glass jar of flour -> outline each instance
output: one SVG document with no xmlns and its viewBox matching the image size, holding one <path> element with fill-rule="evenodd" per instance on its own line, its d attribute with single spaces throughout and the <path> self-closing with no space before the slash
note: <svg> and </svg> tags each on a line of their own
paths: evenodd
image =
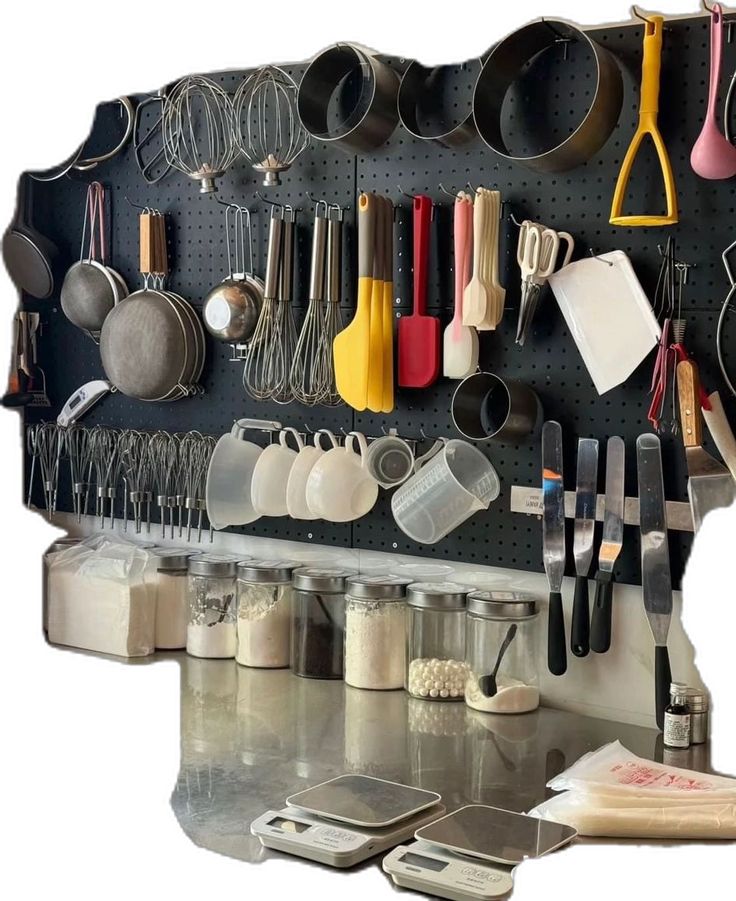
<svg viewBox="0 0 736 901">
<path fill-rule="evenodd" d="M 248 667 L 284 668 L 290 665 L 290 632 L 292 597 L 291 576 L 296 564 L 275 560 L 253 560 L 240 563 L 237 569 L 237 626 L 238 640 L 236 658 L 237 662 Z"/>
<path fill-rule="evenodd" d="M 205 658 L 234 658 L 237 644 L 236 611 L 236 568 L 239 558 L 222 555 L 199 554 L 189 559 L 188 574 L 189 620 L 187 631 L 187 652 L 193 656 Z"/>
<path fill-rule="evenodd" d="M 359 689 L 401 689 L 404 685 L 406 629 L 406 589 L 411 580 L 395 576 L 383 575 L 356 576 L 347 580 L 346 591 L 346 616 L 344 677 L 347 684 Z"/>
<path fill-rule="evenodd" d="M 157 548 L 150 551 L 154 559 L 156 600 L 155 645 L 157 649 L 180 649 L 186 647 L 189 616 L 188 585 L 187 579 L 189 558 L 197 554 L 196 551 L 179 548 Z"/>
<path fill-rule="evenodd" d="M 407 659 L 406 688 L 414 697 L 432 700 L 462 700 L 467 673 L 465 658 L 465 629 L 467 589 L 456 583 L 413 583 L 407 589 L 408 614 L 407 633 Z"/>
<path fill-rule="evenodd" d="M 519 592 L 498 590 L 494 591 L 473 591 L 468 598 L 467 635 L 467 650 L 468 676 L 465 689 L 466 704 L 474 709 L 487 712 L 511 714 L 528 712 L 538 708 L 540 699 L 538 663 L 539 655 L 539 618 L 536 597 Z"/>
</svg>

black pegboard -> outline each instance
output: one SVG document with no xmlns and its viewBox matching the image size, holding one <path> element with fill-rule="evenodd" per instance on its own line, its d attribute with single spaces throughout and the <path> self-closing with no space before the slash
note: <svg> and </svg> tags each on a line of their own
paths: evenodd
<svg viewBox="0 0 736 901">
<path fill-rule="evenodd" d="M 621 229 L 609 225 L 610 202 L 619 166 L 636 125 L 643 27 L 635 25 L 595 30 L 591 35 L 617 56 L 625 79 L 621 120 L 603 150 L 585 166 L 561 175 L 538 175 L 495 155 L 479 140 L 456 151 L 411 138 L 401 127 L 374 155 L 354 157 L 320 143 L 313 144 L 268 197 L 303 208 L 298 235 L 297 316 L 305 308 L 311 236 L 309 195 L 347 205 L 342 297 L 347 318 L 355 301 L 355 208 L 358 190 L 384 192 L 398 205 L 395 238 L 395 290 L 397 318 L 411 308 L 411 202 L 400 193 L 427 193 L 436 200 L 430 282 L 430 306 L 447 324 L 452 310 L 452 202 L 438 186 L 454 191 L 468 184 L 499 188 L 508 204 L 502 230 L 503 283 L 507 286 L 507 312 L 499 331 L 481 336 L 481 367 L 528 382 L 539 394 L 547 418 L 559 419 L 565 431 L 566 488 L 574 489 L 576 438 L 621 435 L 627 443 L 626 494 L 636 494 L 635 439 L 646 429 L 651 361 L 643 365 L 625 385 L 599 398 L 551 295 L 543 295 L 532 334 L 523 350 L 513 344 L 520 279 L 515 263 L 516 229 L 508 216 L 530 217 L 574 234 L 577 256 L 619 248 L 628 252 L 644 285 L 652 295 L 660 260 L 656 245 L 675 235 L 679 257 L 695 265 L 683 302 L 688 322 L 686 343 L 699 363 L 704 384 L 727 395 L 715 359 L 715 323 L 727 286 L 719 254 L 733 240 L 734 184 L 702 181 L 690 170 L 689 155 L 705 114 L 709 59 L 709 18 L 699 17 L 665 24 L 660 124 L 670 153 L 678 187 L 681 221 L 675 229 Z M 225 274 L 222 207 L 177 172 L 153 188 L 143 184 L 130 149 L 87 175 L 34 186 L 34 221 L 70 262 L 78 255 L 86 180 L 100 178 L 109 189 L 113 225 L 112 262 L 133 289 L 137 284 L 138 212 L 125 201 L 157 207 L 169 213 L 172 266 L 171 288 L 199 305 L 206 292 Z M 373 435 L 393 426 L 403 435 L 454 435 L 448 408 L 456 383 L 442 379 L 428 391 L 398 391 L 396 411 L 387 416 L 252 401 L 241 388 L 242 366 L 229 362 L 229 348 L 210 339 L 203 380 L 206 396 L 168 404 L 146 404 L 115 394 L 91 411 L 84 422 L 135 428 L 193 429 L 219 436 L 240 416 L 274 418 L 297 427 L 357 428 Z M 236 532 L 541 571 L 541 529 L 538 520 L 509 512 L 510 486 L 540 484 L 539 441 L 520 445 L 482 444 L 501 477 L 502 494 L 487 513 L 478 515 L 434 547 L 417 546 L 395 527 L 385 492 L 372 514 L 350 526 L 265 519 Z M 504 110 L 507 141 L 519 152 L 533 152 L 541 131 L 545 141 L 566 137 L 595 88 L 585 48 L 558 45 L 529 66 L 508 98 Z M 41 364 L 46 371 L 53 407 L 47 411 L 28 411 L 28 421 L 55 416 L 67 396 L 81 383 L 103 375 L 96 346 L 66 321 L 55 300 L 27 305 L 43 313 Z M 257 271 L 264 269 L 267 215 L 254 174 L 240 159 L 220 182 L 219 199 L 244 204 L 254 211 Z M 442 90 L 449 125 L 465 118 L 476 70 L 466 63 L 451 70 Z M 628 203 L 648 210 L 662 202 L 655 159 L 644 154 L 631 183 Z M 663 438 L 667 498 L 685 501 L 686 467 L 677 437 Z M 615 577 L 630 584 L 640 582 L 636 530 L 628 529 Z M 673 573 L 678 584 L 690 545 L 689 536 L 671 533 Z M 230 91 L 244 77 L 242 72 L 213 75 Z M 96 127 L 96 137 L 115 126 L 101 107 Z M 67 474 L 62 471 L 60 509 L 70 509 Z M 725 72 L 736 64 L 736 45 L 725 44 Z M 402 70 L 408 61 L 390 58 L 390 64 Z M 298 82 L 304 66 L 288 69 Z"/>
</svg>

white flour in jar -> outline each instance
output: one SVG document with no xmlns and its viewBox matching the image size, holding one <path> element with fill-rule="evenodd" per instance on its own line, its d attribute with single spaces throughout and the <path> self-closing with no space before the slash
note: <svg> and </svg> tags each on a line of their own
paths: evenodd
<svg viewBox="0 0 736 901">
<path fill-rule="evenodd" d="M 479 678 L 476 674 L 469 672 L 465 688 L 465 700 L 468 706 L 478 711 L 487 712 L 513 714 L 529 712 L 538 708 L 540 699 L 540 693 L 538 688 L 513 679 L 497 680 L 497 693 L 491 697 L 486 697 L 480 689 Z"/>
<path fill-rule="evenodd" d="M 240 595 L 237 624 L 237 662 L 245 666 L 267 668 L 284 668 L 290 665 L 290 631 L 292 590 L 290 584 L 249 584 Z"/>
<path fill-rule="evenodd" d="M 221 622 L 210 624 L 189 624 L 187 630 L 187 641 L 186 648 L 188 653 L 193 656 L 205 658 L 231 658 L 235 656 L 237 641 L 236 627 L 234 623 Z"/>
<path fill-rule="evenodd" d="M 404 603 L 386 603 L 372 604 L 368 602 L 348 608 L 346 615 L 346 648 L 344 677 L 347 684 L 357 688 L 390 690 L 403 688 L 404 682 L 406 635 L 406 609 Z"/>
</svg>

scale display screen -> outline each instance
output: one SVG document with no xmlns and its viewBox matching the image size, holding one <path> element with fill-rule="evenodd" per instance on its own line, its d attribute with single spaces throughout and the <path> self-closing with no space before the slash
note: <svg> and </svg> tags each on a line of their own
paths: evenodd
<svg viewBox="0 0 736 901">
<path fill-rule="evenodd" d="M 576 830 L 568 826 L 505 810 L 482 805 L 472 805 L 463 808 L 416 831 L 416 838 L 462 855 L 467 855 L 508 865 L 516 865 L 526 859 L 539 857 L 573 840 L 577 834 Z"/>
<path fill-rule="evenodd" d="M 311 828 L 310 824 L 278 817 L 269 821 L 268 825 L 283 829 L 286 832 L 297 833 L 297 834 L 305 832 Z"/>
<path fill-rule="evenodd" d="M 426 857 L 412 853 L 406 853 L 400 858 L 400 862 L 415 866 L 420 868 L 439 872 L 447 868 L 450 863 L 433 858 Z"/>
</svg>

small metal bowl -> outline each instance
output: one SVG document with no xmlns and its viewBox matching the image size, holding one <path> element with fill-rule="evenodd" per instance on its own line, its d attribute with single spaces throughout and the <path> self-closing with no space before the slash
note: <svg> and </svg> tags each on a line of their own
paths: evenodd
<svg viewBox="0 0 736 901">
<path fill-rule="evenodd" d="M 255 282 L 239 278 L 227 278 L 211 290 L 203 302 L 202 317 L 205 327 L 210 334 L 219 340 L 230 343 L 243 343 L 250 339 L 255 329 L 261 310 L 263 295 L 258 292 Z"/>
</svg>

